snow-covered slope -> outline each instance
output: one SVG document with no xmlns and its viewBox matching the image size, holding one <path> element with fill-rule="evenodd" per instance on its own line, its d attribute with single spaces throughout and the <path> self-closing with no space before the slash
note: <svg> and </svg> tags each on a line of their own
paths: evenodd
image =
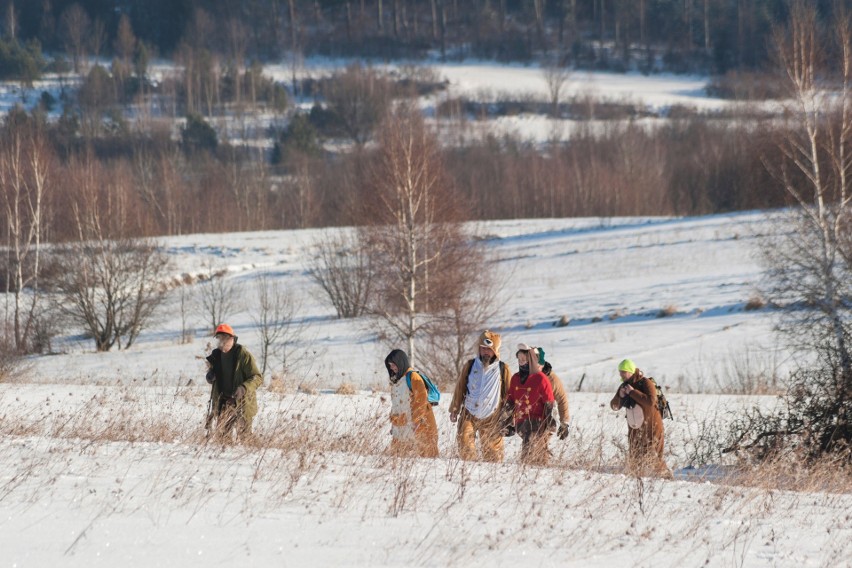
<svg viewBox="0 0 852 568">
<path fill-rule="evenodd" d="M 507 277 L 497 316 L 485 326 L 504 335 L 504 358 L 510 361 L 515 343 L 524 342 L 543 346 L 559 374 L 573 387 L 585 375 L 583 389 L 609 391 L 617 378 L 615 364 L 628 356 L 671 389 L 688 392 L 736 390 L 743 375 L 783 371 L 785 352 L 776 349 L 770 310 L 745 311 L 745 304 L 755 295 L 761 269 L 756 259 L 758 236 L 766 230 L 766 214 L 757 212 L 686 219 L 653 218 L 520 220 L 482 223 L 475 228 L 500 259 L 498 271 Z M 176 277 L 222 268 L 237 291 L 242 310 L 227 317 L 249 349 L 260 343 L 256 327 L 256 279 L 264 273 L 302 300 L 299 320 L 306 324 L 299 343 L 311 354 L 295 375 L 324 389 L 348 382 L 364 388 L 384 382 L 383 357 L 394 345 L 376 339 L 377 335 L 366 320 L 339 320 L 306 273 L 313 241 L 320 231 L 284 231 L 256 233 L 195 235 L 167 238 L 163 242 L 174 262 Z M 32 358 L 28 379 L 41 382 L 142 380 L 179 385 L 200 375 L 201 365 L 196 357 L 203 354 L 211 330 L 197 304 L 186 314 L 195 336 L 193 343 L 179 344 L 181 322 L 177 293 L 157 321 L 128 352 L 94 353 L 91 341 L 70 333 L 56 343 L 63 355 Z M 567 328 L 554 325 L 564 316 L 571 320 Z M 435 377 L 442 385 L 451 384 L 455 377 Z M 187 288 L 190 297 L 198 295 L 198 283 Z"/>
<path fill-rule="evenodd" d="M 196 334 L 192 343 L 180 344 L 181 317 L 177 296 L 131 350 L 100 353 L 71 330 L 57 341 L 60 354 L 29 359 L 27 371 L 0 389 L 0 557 L 7 566 L 335 566 L 570 566 L 574 567 L 659 566 L 846 566 L 852 552 L 851 498 L 827 483 L 790 493 L 751 479 L 747 486 L 718 483 L 713 469 L 706 479 L 686 466 L 720 458 L 706 443 L 736 410 L 748 404 L 775 405 L 774 397 L 686 393 L 740 388 L 743 373 L 778 368 L 785 351 L 773 354 L 772 312 L 744 310 L 760 274 L 754 246 L 768 226 L 764 212 L 685 219 L 572 219 L 487 222 L 476 226 L 509 277 L 496 318 L 487 325 L 504 334 L 507 360 L 519 340 L 544 346 L 569 390 L 573 427 L 567 442 L 552 441 L 552 467 L 526 467 L 518 463 L 519 439 L 507 439 L 505 464 L 459 462 L 455 449 L 455 426 L 448 421 L 448 395 L 436 409 L 440 454 L 437 459 L 395 459 L 384 453 L 390 438 L 382 359 L 389 348 L 361 321 L 338 321 L 305 272 L 317 230 L 172 237 L 163 241 L 175 264 L 175 279 L 221 268 L 243 297 L 245 309 L 228 319 L 249 349 L 260 341 L 250 312 L 257 278 L 263 273 L 303 299 L 299 319 L 309 324 L 300 344 L 312 357 L 294 380 L 330 389 L 343 382 L 377 389 L 352 395 L 295 393 L 261 388 L 255 429 L 258 445 L 223 446 L 205 441 L 202 424 L 209 391 L 199 376 L 210 329 L 199 310 L 188 316 Z M 615 364 L 627 355 L 668 386 L 675 420 L 667 422 L 666 462 L 676 471 L 676 481 L 631 478 L 620 473 L 627 428 L 623 416 L 607 407 L 617 379 Z M 572 320 L 566 328 L 552 325 L 564 315 Z M 446 393 L 453 379 L 439 377 Z M 585 373 L 582 393 L 575 388 Z"/>
</svg>

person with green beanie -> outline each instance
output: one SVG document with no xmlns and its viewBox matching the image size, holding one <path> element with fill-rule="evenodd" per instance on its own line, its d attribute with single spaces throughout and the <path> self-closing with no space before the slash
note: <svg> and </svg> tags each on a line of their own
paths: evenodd
<svg viewBox="0 0 852 568">
<path fill-rule="evenodd" d="M 656 475 L 671 478 L 673 474 L 664 461 L 664 435 L 663 418 L 657 404 L 657 388 L 653 379 L 645 376 L 632 360 L 624 359 L 617 366 L 622 381 L 611 403 L 611 408 L 617 411 L 625 408 L 628 425 L 628 452 L 626 469 L 629 473 L 639 476 Z"/>
</svg>

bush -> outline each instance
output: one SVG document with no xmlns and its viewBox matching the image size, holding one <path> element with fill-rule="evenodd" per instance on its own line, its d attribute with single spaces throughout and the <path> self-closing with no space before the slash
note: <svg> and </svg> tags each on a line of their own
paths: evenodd
<svg viewBox="0 0 852 568">
<path fill-rule="evenodd" d="M 197 151 L 201 150 L 214 151 L 218 145 L 218 139 L 215 131 L 200 115 L 194 114 L 188 114 L 186 124 L 182 130 L 182 143 L 186 151 Z"/>
<path fill-rule="evenodd" d="M 23 45 L 14 39 L 6 40 L 0 39 L 0 79 L 7 80 L 20 80 L 31 86 L 34 81 L 40 78 L 42 72 L 46 65 L 38 43 L 34 42 Z"/>
<path fill-rule="evenodd" d="M 741 100 L 777 100 L 786 98 L 789 94 L 783 83 L 777 76 L 765 73 L 759 73 L 736 71 L 729 71 L 723 75 L 713 77 L 706 88 L 706 92 L 710 96 L 726 99 Z"/>
<path fill-rule="evenodd" d="M 17 353 L 12 342 L 8 341 L 4 336 L 0 335 L 0 383 L 6 382 L 14 378 L 19 371 L 23 359 L 21 355 Z"/>
<path fill-rule="evenodd" d="M 286 130 L 282 133 L 273 150 L 272 163 L 282 163 L 288 154 L 293 151 L 297 151 L 309 155 L 317 155 L 320 151 L 320 147 L 317 130 L 313 125 L 309 117 L 304 114 L 295 114 L 292 119 Z"/>
<path fill-rule="evenodd" d="M 100 65 L 95 65 L 89 72 L 80 88 L 78 95 L 78 100 L 82 109 L 94 112 L 101 112 L 117 102 L 115 94 L 115 88 L 112 77 L 106 69 Z"/>
</svg>

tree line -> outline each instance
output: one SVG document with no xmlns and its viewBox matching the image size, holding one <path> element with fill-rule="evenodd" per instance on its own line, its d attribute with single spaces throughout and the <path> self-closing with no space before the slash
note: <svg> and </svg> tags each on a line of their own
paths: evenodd
<svg viewBox="0 0 852 568">
<path fill-rule="evenodd" d="M 248 57 L 263 60 L 318 54 L 379 57 L 422 56 L 432 51 L 447 57 L 473 56 L 512 61 L 530 60 L 543 53 L 557 54 L 576 67 L 618 69 L 633 67 L 682 71 L 701 69 L 718 73 L 764 67 L 768 62 L 772 24 L 788 21 L 790 4 L 785 0 L 438 0 L 254 0 L 242 3 L 231 0 L 3 0 L 0 4 L 5 37 L 26 41 L 35 40 L 48 52 L 64 51 L 76 60 L 82 54 L 122 56 L 122 20 L 126 20 L 146 50 L 169 58 L 201 36 L 213 54 L 241 51 Z M 849 0 L 814 0 L 819 19 L 829 21 L 836 7 L 849 8 Z"/>
</svg>

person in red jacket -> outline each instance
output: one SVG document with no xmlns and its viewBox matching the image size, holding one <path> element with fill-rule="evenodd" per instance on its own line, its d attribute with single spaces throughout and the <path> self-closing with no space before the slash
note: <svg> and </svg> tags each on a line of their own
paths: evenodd
<svg viewBox="0 0 852 568">
<path fill-rule="evenodd" d="M 511 424 L 507 429 L 507 435 L 517 433 L 522 439 L 521 461 L 532 464 L 545 465 L 549 458 L 547 444 L 549 436 L 549 428 L 553 427 L 553 410 L 555 399 L 551 383 L 543 371 L 545 356 L 543 348 L 532 347 L 525 350 L 520 348 L 517 354 L 519 365 L 519 372 L 514 374 L 510 380 L 505 411 L 507 417 L 511 414 Z"/>
</svg>

